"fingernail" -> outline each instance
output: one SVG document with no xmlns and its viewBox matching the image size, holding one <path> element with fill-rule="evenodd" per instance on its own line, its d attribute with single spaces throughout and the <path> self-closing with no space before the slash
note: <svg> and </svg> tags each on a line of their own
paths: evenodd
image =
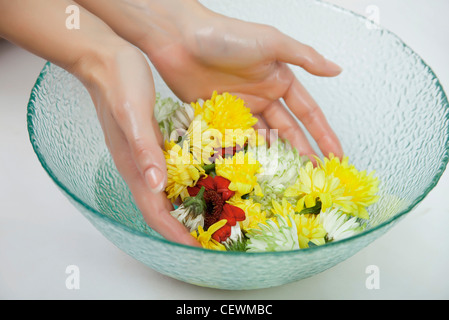
<svg viewBox="0 0 449 320">
<path fill-rule="evenodd" d="M 165 187 L 165 174 L 159 169 L 155 167 L 150 167 L 145 173 L 145 178 L 148 186 L 153 193 L 158 193 L 162 191 Z"/>
<path fill-rule="evenodd" d="M 333 62 L 327 59 L 326 58 L 326 63 L 329 70 L 334 73 L 341 73 L 343 69 L 340 66 Z"/>
</svg>

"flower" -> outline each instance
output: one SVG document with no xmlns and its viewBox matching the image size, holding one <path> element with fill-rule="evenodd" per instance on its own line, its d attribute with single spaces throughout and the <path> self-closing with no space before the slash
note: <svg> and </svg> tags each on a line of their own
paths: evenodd
<svg viewBox="0 0 449 320">
<path fill-rule="evenodd" d="M 160 95 L 160 93 L 156 93 L 154 110 L 154 114 L 156 121 L 160 124 L 166 120 L 170 118 L 170 117 L 181 105 L 170 97 L 162 99 Z"/>
<path fill-rule="evenodd" d="M 348 157 L 338 158 L 332 154 L 322 160 L 316 157 L 316 166 L 310 161 L 306 161 L 290 143 L 279 138 L 267 145 L 262 131 L 256 131 L 254 125 L 258 122 L 242 100 L 226 92 L 221 94 L 214 91 L 212 97 L 205 101 L 200 99 L 190 104 L 176 102 L 170 98 L 162 100 L 158 94 L 156 100 L 155 117 L 164 136 L 168 180 L 166 190 L 168 199 L 174 202 L 180 197 L 182 201 L 177 209 L 171 211 L 171 215 L 187 227 L 204 249 L 258 252 L 302 249 L 346 238 L 363 230 L 367 226 L 360 219 L 370 219 L 366 208 L 378 200 L 378 181 L 373 172 L 359 171 L 349 162 Z"/>
<path fill-rule="evenodd" d="M 192 208 L 184 206 L 184 204 L 182 204 L 177 208 L 169 213 L 185 226 L 189 229 L 190 233 L 191 232 L 198 229 L 198 226 L 204 226 L 204 215 L 202 214 L 196 214 Z"/>
<path fill-rule="evenodd" d="M 174 111 L 170 118 L 174 127 L 178 129 L 185 129 L 189 128 L 190 125 L 194 118 L 194 111 L 193 107 L 189 104 L 185 103 L 183 103 L 179 108 Z"/>
<path fill-rule="evenodd" d="M 296 226 L 298 238 L 299 246 L 301 249 L 309 247 L 309 241 L 316 245 L 321 245 L 325 244 L 326 231 L 320 223 L 320 219 L 319 215 L 309 214 L 295 214 L 293 217 Z"/>
<path fill-rule="evenodd" d="M 193 120 L 186 131 L 183 139 L 188 141 L 191 151 L 195 159 L 199 159 L 202 163 L 209 164 L 211 163 L 210 157 L 214 154 L 216 148 L 220 146 L 221 134 L 218 130 L 208 127 L 207 123 L 203 120 L 201 115 L 197 115 Z"/>
<path fill-rule="evenodd" d="M 182 199 L 189 196 L 186 187 L 193 187 L 199 179 L 200 177 L 205 175 L 205 171 L 200 164 L 194 161 L 193 157 L 189 151 L 188 143 L 184 142 L 183 149 L 173 141 L 166 141 L 164 154 L 167 166 L 167 185 L 166 190 L 168 199 L 170 199 L 173 203 L 180 195 Z"/>
<path fill-rule="evenodd" d="M 252 152 L 261 165 L 262 169 L 261 173 L 257 174 L 257 179 L 262 191 L 263 197 L 252 195 L 251 197 L 261 204 L 265 210 L 270 211 L 273 200 L 277 201 L 281 200 L 285 191 L 299 176 L 299 170 L 303 165 L 303 160 L 296 149 L 292 148 L 290 144 L 278 139 L 268 147 L 266 145 L 248 148 L 248 152 Z"/>
<path fill-rule="evenodd" d="M 196 196 L 203 186 L 206 190 L 213 190 L 217 193 L 220 194 L 221 198 L 224 202 L 229 200 L 230 198 L 234 196 L 235 192 L 230 190 L 229 189 L 230 181 L 225 178 L 219 176 L 211 177 L 213 176 L 208 176 L 198 181 L 199 182 L 194 186 L 188 188 L 188 191 L 191 196 Z"/>
<path fill-rule="evenodd" d="M 220 215 L 220 219 L 224 219 L 228 221 L 220 230 L 216 231 L 213 237 L 219 242 L 223 242 L 227 240 L 227 239 L 232 236 L 235 238 L 240 236 L 235 235 L 235 231 L 240 231 L 240 229 L 237 230 L 232 227 L 236 226 L 238 221 L 245 221 L 245 214 L 243 210 L 235 206 L 226 203 L 223 206 L 222 214 Z M 234 235 L 233 235 L 233 231 L 234 231 Z"/>
<path fill-rule="evenodd" d="M 272 211 L 275 217 L 282 217 L 286 218 L 291 217 L 295 223 L 298 235 L 298 239 L 300 248 L 307 248 L 310 241 L 316 245 L 321 245 L 325 243 L 325 239 L 324 238 L 326 234 L 325 230 L 321 224 L 319 219 L 317 215 L 311 214 L 300 214 L 296 213 L 292 204 L 288 202 L 286 198 L 283 198 L 281 204 L 273 200 L 273 206 Z"/>
<path fill-rule="evenodd" d="M 246 144 L 252 147 L 264 145 L 266 143 L 265 138 L 261 135 L 253 127 L 243 130 L 239 128 L 235 129 L 226 129 L 225 132 L 220 141 L 222 148 L 228 148 L 238 146 L 242 149 Z"/>
<path fill-rule="evenodd" d="M 226 247 L 224 245 L 212 238 L 215 232 L 223 227 L 227 222 L 226 220 L 220 220 L 214 224 L 209 227 L 206 232 L 201 226 L 199 226 L 197 231 L 195 231 L 191 232 L 191 235 L 199 241 L 203 248 L 215 250 L 226 251 Z"/>
<path fill-rule="evenodd" d="M 341 206 L 343 211 L 351 215 L 364 219 L 369 219 L 369 216 L 366 207 L 376 202 L 379 198 L 376 194 L 378 191 L 378 186 L 379 182 L 372 171 L 369 175 L 366 171 L 359 172 L 352 163 L 351 166 L 346 156 L 341 160 L 332 154 L 328 158 L 324 158 L 324 160 L 317 159 L 318 166 L 323 170 L 326 176 L 332 176 L 340 180 L 340 185 L 344 186 L 342 197 L 350 199 L 350 205 Z"/>
<path fill-rule="evenodd" d="M 196 196 L 203 187 L 204 189 L 204 199 L 206 207 L 204 222 L 204 228 L 207 229 L 218 221 L 225 219 L 227 222 L 223 227 L 214 233 L 214 239 L 219 242 L 225 242 L 232 234 L 233 228 L 237 223 L 239 221 L 245 221 L 245 212 L 240 208 L 225 202 L 235 195 L 234 191 L 229 190 L 230 181 L 222 177 L 218 176 L 213 177 L 209 176 L 197 182 L 196 186 L 188 188 L 188 191 L 191 196 Z"/>
<path fill-rule="evenodd" d="M 215 170 L 217 175 L 225 178 L 231 181 L 229 189 L 236 192 L 240 196 L 247 194 L 254 190 L 258 195 L 262 195 L 259 184 L 258 183 L 256 174 L 261 172 L 261 167 L 259 162 L 253 158 L 252 154 L 241 151 L 236 153 L 232 158 L 224 158 L 220 157 L 215 160 Z"/>
<path fill-rule="evenodd" d="M 193 107 L 189 104 L 184 103 L 182 104 L 179 103 L 170 98 L 161 99 L 159 93 L 157 93 L 156 98 L 154 112 L 155 117 L 159 125 L 159 128 L 163 136 L 164 141 L 169 140 L 173 140 L 177 141 L 176 135 L 179 135 L 180 132 L 185 132 L 189 126 L 192 121 L 194 116 L 194 112 Z"/>
<path fill-rule="evenodd" d="M 313 207 L 317 204 L 317 200 L 321 202 L 321 210 L 324 211 L 334 205 L 338 205 L 346 208 L 350 207 L 349 198 L 343 196 L 343 189 L 338 178 L 326 174 L 324 170 L 316 167 L 314 169 L 312 162 L 308 162 L 305 166 L 300 168 L 300 173 L 298 178 L 294 184 L 286 189 L 284 196 L 289 197 L 300 197 L 297 202 L 296 211 L 299 212 L 304 208 L 309 208 Z"/>
<path fill-rule="evenodd" d="M 323 226 L 327 233 L 326 237 L 327 241 L 331 241 L 340 240 L 349 237 L 358 233 L 364 229 L 365 225 L 361 226 L 359 222 L 357 222 L 357 218 L 348 216 L 345 213 L 338 209 L 328 209 L 328 210 L 319 214 L 320 218 L 320 222 Z"/>
<path fill-rule="evenodd" d="M 190 230 L 190 232 L 198 229 L 198 226 L 204 226 L 204 215 L 206 211 L 206 204 L 203 198 L 203 196 L 205 189 L 203 186 L 196 196 L 192 197 L 187 197 L 183 202 L 177 209 L 170 212 L 173 217 L 174 217 Z"/>
<path fill-rule="evenodd" d="M 279 215 L 275 215 L 276 221 L 270 219 L 266 220 L 266 223 L 260 223 L 258 229 L 250 229 L 247 234 L 248 238 L 247 247 L 246 246 L 248 252 L 277 251 L 282 251 L 300 249 L 299 245 L 296 225 L 291 216 L 285 217 Z"/>
<path fill-rule="evenodd" d="M 253 117 L 249 108 L 246 107 L 244 101 L 226 92 L 222 94 L 218 94 L 215 90 L 212 95 L 211 99 L 204 101 L 201 100 L 191 104 L 195 111 L 195 116 L 201 114 L 203 119 L 204 119 L 209 127 L 219 130 L 224 137 L 227 130 L 232 130 L 236 129 L 243 130 L 249 129 L 257 123 L 257 118 Z"/>
<path fill-rule="evenodd" d="M 228 203 L 240 208 L 245 212 L 245 220 L 240 222 L 242 229 L 246 231 L 250 229 L 257 228 L 259 223 L 264 223 L 267 218 L 266 212 L 261 210 L 261 204 L 257 202 L 250 198 L 248 199 L 243 199 L 237 196 L 233 196 L 228 202 Z"/>
<path fill-rule="evenodd" d="M 287 201 L 287 198 L 282 198 L 282 200 L 281 204 L 275 200 L 272 201 L 272 208 L 271 210 L 274 215 L 279 215 L 285 217 L 289 216 L 293 216 L 295 215 L 295 211 L 292 204 Z"/>
</svg>

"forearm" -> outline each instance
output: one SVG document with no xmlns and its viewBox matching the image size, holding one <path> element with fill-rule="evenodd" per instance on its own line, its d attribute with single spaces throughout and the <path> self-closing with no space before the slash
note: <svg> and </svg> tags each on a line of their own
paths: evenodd
<svg viewBox="0 0 449 320">
<path fill-rule="evenodd" d="M 70 16 L 66 12 L 66 8 L 75 2 L 64 0 L 0 0 L 0 35 L 12 42 L 41 57 L 54 63 L 79 76 L 87 76 L 84 72 L 89 69 L 82 67 L 82 61 L 96 59 L 101 60 L 101 56 L 111 51 L 116 47 L 127 43 L 119 37 L 104 23 L 98 18 L 86 10 L 80 7 L 80 29 L 69 29 L 66 25 L 66 19 Z"/>
<path fill-rule="evenodd" d="M 194 18 L 208 10 L 196 0 L 75 0 L 75 1 L 100 18 L 105 22 L 119 35 L 134 45 L 140 48 L 150 55 L 154 48 L 164 46 L 176 41 L 180 41 L 182 34 L 189 25 L 192 25 Z"/>
</svg>

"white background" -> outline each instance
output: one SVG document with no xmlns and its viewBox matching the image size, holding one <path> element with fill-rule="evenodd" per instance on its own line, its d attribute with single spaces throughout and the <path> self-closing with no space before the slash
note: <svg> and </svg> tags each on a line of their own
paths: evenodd
<svg viewBox="0 0 449 320">
<path fill-rule="evenodd" d="M 388 233 L 346 261 L 314 277 L 279 287 L 249 291 L 225 291 L 198 287 L 161 275 L 128 256 L 110 243 L 77 211 L 59 191 L 41 167 L 29 143 L 26 125 L 26 107 L 31 89 L 45 61 L 2 40 L 0 44 L 0 299 L 445 299 L 449 298 L 449 177 L 446 171 L 438 185 L 418 207 Z M 367 8 L 374 4 L 379 10 L 380 24 L 397 34 L 428 63 L 438 76 L 444 88 L 449 91 L 449 0 L 331 0 L 330 2 L 367 16 Z M 65 268 L 70 265 L 78 265 L 80 272 L 80 290 L 67 290 L 65 283 L 67 276 Z M 369 265 L 376 265 L 380 272 L 380 288 L 373 290 L 366 289 L 365 282 L 368 276 L 365 271 Z"/>
</svg>

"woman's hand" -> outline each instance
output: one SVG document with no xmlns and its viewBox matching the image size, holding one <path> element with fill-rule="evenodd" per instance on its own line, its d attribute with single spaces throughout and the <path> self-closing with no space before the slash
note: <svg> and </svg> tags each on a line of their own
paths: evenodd
<svg viewBox="0 0 449 320">
<path fill-rule="evenodd" d="M 341 157 L 343 152 L 339 141 L 318 105 L 289 69 L 288 64 L 296 65 L 317 76 L 337 76 L 341 71 L 340 67 L 326 59 L 312 48 L 289 37 L 270 26 L 246 22 L 220 15 L 209 10 L 194 0 L 76 0 L 109 24 L 118 34 L 138 47 L 146 53 L 165 81 L 178 97 L 185 102 L 192 102 L 199 98 L 207 99 L 214 91 L 223 92 L 227 91 L 243 98 L 259 120 L 259 127 L 278 129 L 281 137 L 287 139 L 304 155 L 315 154 L 297 120 L 299 119 L 317 143 L 324 155 L 331 153 Z"/>
<path fill-rule="evenodd" d="M 104 133 L 105 140 L 117 168 L 129 187 L 138 207 L 149 226 L 163 235 L 166 239 L 185 244 L 199 246 L 198 242 L 188 233 L 186 228 L 168 213 L 174 209 L 164 191 L 166 184 L 166 169 L 165 160 L 162 150 L 162 138 L 158 126 L 153 117 L 153 109 L 155 101 L 155 93 L 151 69 L 142 53 L 129 45 L 124 44 L 102 51 L 97 58 L 87 57 L 80 59 L 74 69 L 89 91 L 95 105 L 98 117 Z"/>
<path fill-rule="evenodd" d="M 165 81 L 179 98 L 189 103 L 199 98 L 207 99 L 214 90 L 235 94 L 243 99 L 259 119 L 259 128 L 278 129 L 281 137 L 288 140 L 304 155 L 311 155 L 315 153 L 297 121 L 299 119 L 317 143 L 324 155 L 331 153 L 342 156 L 343 152 L 338 139 L 329 125 L 322 111 L 314 100 L 293 74 L 287 64 L 296 65 L 317 76 L 337 76 L 341 71 L 340 67 L 326 59 L 312 48 L 297 41 L 283 34 L 274 28 L 269 26 L 246 22 L 216 14 L 205 9 L 198 9 L 183 12 L 192 12 L 183 19 L 177 19 L 179 27 L 176 31 L 167 35 L 161 45 L 154 45 L 151 38 L 142 46 Z M 290 114 L 287 108 L 298 118 L 296 119 Z M 281 101 L 285 102 L 286 108 Z"/>
<path fill-rule="evenodd" d="M 111 153 L 117 168 L 128 185 L 139 208 L 148 225 L 167 239 L 189 245 L 199 246 L 198 242 L 192 237 L 184 226 L 169 214 L 172 207 L 163 191 L 165 186 L 166 174 L 165 159 L 158 138 L 159 130 L 153 119 L 153 110 L 155 99 L 153 79 L 149 65 L 142 53 L 114 33 L 109 26 L 96 16 L 80 7 L 80 30 L 69 30 L 65 27 L 66 7 L 75 4 L 69 0 L 24 0 L 20 1 L 0 0 L 0 35 L 36 54 L 60 66 L 78 77 L 85 85 L 89 91 L 96 108 L 97 114 L 103 130 L 106 143 Z"/>
</svg>

